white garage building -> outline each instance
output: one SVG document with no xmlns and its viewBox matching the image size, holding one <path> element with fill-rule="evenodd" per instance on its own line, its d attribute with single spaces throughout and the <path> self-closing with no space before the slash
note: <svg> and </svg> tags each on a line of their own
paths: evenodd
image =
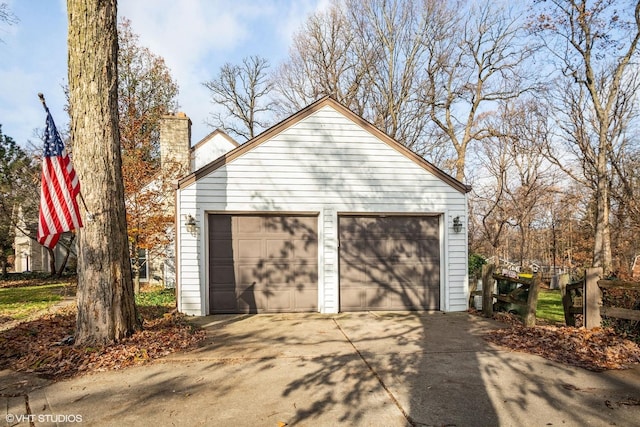
<svg viewBox="0 0 640 427">
<path fill-rule="evenodd" d="M 194 316 L 221 313 L 306 312 L 336 313 L 342 311 L 383 310 L 423 310 L 464 311 L 468 306 L 467 241 L 467 195 L 469 188 L 410 151 L 329 97 L 320 100 L 185 177 L 178 184 L 176 205 L 178 310 Z"/>
</svg>

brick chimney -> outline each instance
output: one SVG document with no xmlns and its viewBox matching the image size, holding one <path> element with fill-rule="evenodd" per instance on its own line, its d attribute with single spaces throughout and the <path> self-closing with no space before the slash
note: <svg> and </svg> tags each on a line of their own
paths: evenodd
<svg viewBox="0 0 640 427">
<path fill-rule="evenodd" d="M 180 177 L 189 173 L 190 165 L 191 125 L 192 123 L 185 113 L 179 112 L 174 114 L 170 114 L 163 116 L 160 122 L 160 144 L 161 164 L 163 168 L 177 165 Z"/>
</svg>

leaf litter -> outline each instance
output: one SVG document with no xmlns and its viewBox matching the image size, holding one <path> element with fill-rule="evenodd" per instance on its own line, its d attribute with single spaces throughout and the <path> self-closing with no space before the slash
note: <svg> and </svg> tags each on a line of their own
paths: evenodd
<svg viewBox="0 0 640 427">
<path fill-rule="evenodd" d="M 154 360 L 179 351 L 185 351 L 195 348 L 205 337 L 204 331 L 194 327 L 186 321 L 185 316 L 177 312 L 159 313 L 139 307 L 143 320 L 143 329 L 117 343 L 106 346 L 76 346 L 72 345 L 76 319 L 76 307 L 69 306 L 31 321 L 22 323 L 2 333 L 0 337 L 0 369 L 10 368 L 16 371 L 35 373 L 39 376 L 56 380 L 68 378 L 92 372 L 111 370 L 148 363 Z"/>
<path fill-rule="evenodd" d="M 526 328 L 516 316 L 504 313 L 494 313 L 494 319 L 507 323 L 510 327 L 494 330 L 484 336 L 487 341 L 512 350 L 538 355 L 552 361 L 585 369 L 598 372 L 608 370 L 628 369 L 632 365 L 640 363 L 640 346 L 634 342 L 616 333 L 613 328 L 597 328 L 589 329 L 563 326 L 539 325 Z"/>
</svg>

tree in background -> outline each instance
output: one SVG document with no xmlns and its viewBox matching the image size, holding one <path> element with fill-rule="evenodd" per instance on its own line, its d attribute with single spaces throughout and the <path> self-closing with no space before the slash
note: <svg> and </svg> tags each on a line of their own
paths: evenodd
<svg viewBox="0 0 640 427">
<path fill-rule="evenodd" d="M 448 139 L 454 151 L 452 165 L 447 169 L 453 169 L 458 180 L 464 181 L 466 177 L 467 154 L 471 144 L 494 136 L 485 118 L 507 101 L 515 100 L 537 86 L 531 70 L 531 58 L 538 48 L 525 38 L 526 34 L 518 11 L 510 9 L 490 1 L 463 5 L 455 4 L 440 12 L 433 30 L 437 36 L 427 38 L 425 42 L 428 46 L 427 79 L 423 93 L 424 101 L 428 106 L 430 116 L 437 130 Z"/>
<path fill-rule="evenodd" d="M 179 165 L 161 165 L 159 139 L 160 120 L 162 116 L 178 108 L 177 100 L 178 88 L 163 59 L 139 44 L 139 36 L 133 32 L 130 21 L 122 18 L 118 26 L 118 111 L 122 157 L 122 169 L 127 215 L 127 229 L 130 248 L 135 294 L 139 291 L 141 271 L 144 267 L 143 262 L 150 262 L 152 257 L 139 258 L 139 251 L 159 247 L 163 248 L 171 242 L 174 218 L 173 212 L 168 212 L 168 206 L 173 202 L 172 180 L 178 178 L 181 171 Z"/>
<path fill-rule="evenodd" d="M 74 152 L 74 166 L 82 186 L 82 193 L 91 218 L 83 213 L 84 226 L 78 232 L 78 271 L 76 344 L 106 344 L 118 341 L 130 335 L 139 327 L 135 306 L 128 244 L 118 122 L 118 71 L 117 8 L 115 0 L 67 0 L 68 25 L 69 94 L 70 98 L 71 136 Z"/>
<path fill-rule="evenodd" d="M 505 147 L 508 154 L 509 173 L 508 184 L 505 189 L 506 196 L 510 210 L 510 225 L 518 231 L 517 245 L 519 263 L 525 267 L 525 261 L 534 259 L 531 249 L 535 241 L 534 234 L 535 230 L 540 228 L 546 217 L 554 194 L 559 190 L 557 186 L 557 170 L 547 161 L 541 149 L 548 135 L 548 123 L 543 105 L 532 99 L 527 101 L 506 102 L 500 111 L 500 117 L 495 126 L 497 137 L 488 139 L 494 143 Z"/>
<path fill-rule="evenodd" d="M 538 34 L 555 62 L 556 68 L 564 80 L 558 87 L 558 92 L 553 104 L 562 132 L 560 136 L 575 156 L 577 165 L 572 169 L 565 167 L 565 171 L 593 192 L 593 217 L 594 233 L 593 266 L 603 268 L 605 272 L 612 271 L 611 226 L 611 194 L 612 176 L 620 169 L 617 165 L 625 150 L 629 120 L 637 106 L 634 102 L 640 83 L 637 77 L 638 44 L 640 40 L 640 0 L 626 1 L 602 0 L 590 2 L 586 0 L 553 0 L 548 2 L 538 2 L 531 28 L 534 33 Z M 559 154 L 550 150 L 557 164 L 562 165 L 566 162 Z"/>
<path fill-rule="evenodd" d="M 242 65 L 224 64 L 214 79 L 203 83 L 205 87 L 211 91 L 212 103 L 221 107 L 224 112 L 212 112 L 212 121 L 210 125 L 221 129 L 233 136 L 248 140 L 252 139 L 263 130 L 269 127 L 268 121 L 274 118 L 268 114 L 273 111 L 274 103 L 268 99 L 274 85 L 269 78 L 268 72 L 270 65 L 267 59 L 257 56 L 251 56 L 243 59 Z"/>
<path fill-rule="evenodd" d="M 9 8 L 8 4 L 4 2 L 0 3 L 0 24 L 3 23 L 10 25 L 14 24 L 18 21 L 17 17 L 13 14 Z"/>
<path fill-rule="evenodd" d="M 347 0 L 334 3 L 325 11 L 313 14 L 294 38 L 289 58 L 278 70 L 275 79 L 279 105 L 283 112 L 291 113 L 324 95 L 330 95 L 415 152 L 454 172 L 457 179 L 464 180 L 467 151 L 471 143 L 490 136 L 482 121 L 486 113 L 497 108 L 497 102 L 518 97 L 535 86 L 526 67 L 527 61 L 535 51 L 535 46 L 524 42 L 525 33 L 520 19 L 509 10 L 488 2 L 470 5 L 429 0 L 423 2 L 412 0 Z"/>
<path fill-rule="evenodd" d="M 27 224 L 22 224 L 19 216 L 36 217 L 38 211 L 39 165 L 10 137 L 2 133 L 2 128 L 0 124 L 0 263 L 3 275 L 7 273 L 8 256 L 12 255 L 16 228 L 22 225 L 24 233 L 35 237 L 35 228 L 30 230 Z"/>
<path fill-rule="evenodd" d="M 637 238 L 640 234 L 640 141 L 637 136 L 640 135 L 640 130 L 636 127 L 630 134 L 635 135 L 635 145 L 626 151 L 625 156 L 619 160 L 618 169 L 612 185 L 612 245 L 613 249 L 612 254 L 614 258 L 619 260 L 623 270 L 631 271 L 635 258 L 640 252 L 640 242 Z"/>
<path fill-rule="evenodd" d="M 428 123 L 427 105 L 420 98 L 420 89 L 424 81 L 424 64 L 426 60 L 426 41 L 431 35 L 429 7 L 436 3 L 411 1 L 399 1 L 383 2 L 375 0 L 357 1 L 334 2 L 326 11 L 317 12 L 309 18 L 300 31 L 295 35 L 288 60 L 279 67 L 275 77 L 279 108 L 285 115 L 294 112 L 323 96 L 332 96 L 357 114 L 365 118 L 381 130 L 421 155 L 426 153 L 425 141 Z"/>
<path fill-rule="evenodd" d="M 398 0 L 335 0 L 326 8 L 311 15 L 294 36 L 288 58 L 271 73 L 274 117 L 284 118 L 328 94 L 400 142 L 458 178 L 473 183 L 476 192 L 470 206 L 472 248 L 524 262 L 534 259 L 571 265 L 611 267 L 612 247 L 623 265 L 640 249 L 633 245 L 638 215 L 637 172 L 638 76 L 633 65 L 637 62 L 640 9 L 638 0 L 558 0 L 514 3 Z M 545 124 L 535 134 L 522 123 Z M 520 105 L 512 115 L 502 114 L 508 106 Z M 228 86 L 233 94 L 243 90 L 239 85 Z M 584 256 L 590 245 L 592 254 L 590 262 Z M 570 177 L 575 185 L 569 185 L 563 178 Z"/>
<path fill-rule="evenodd" d="M 333 3 L 323 12 L 317 12 L 311 15 L 292 40 L 288 59 L 280 65 L 274 74 L 274 87 L 278 97 L 277 107 L 279 115 L 283 117 L 292 114 L 325 95 L 332 96 L 357 114 L 363 117 L 367 92 L 364 81 L 371 63 L 369 49 L 357 55 L 359 45 L 354 27 L 349 21 L 346 9 L 337 3 Z"/>
</svg>

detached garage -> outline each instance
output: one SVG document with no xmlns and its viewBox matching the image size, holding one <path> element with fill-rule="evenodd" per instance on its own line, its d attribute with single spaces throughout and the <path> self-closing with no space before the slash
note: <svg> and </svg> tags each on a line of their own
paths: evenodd
<svg viewBox="0 0 640 427">
<path fill-rule="evenodd" d="M 225 313 L 319 312 L 385 310 L 427 310 L 460 311 L 467 309 L 468 296 L 466 215 L 468 187 L 413 153 L 331 98 L 323 98 L 181 180 L 178 185 L 176 210 L 178 307 L 181 312 L 194 315 Z M 454 228 L 454 220 L 464 226 Z"/>
</svg>

